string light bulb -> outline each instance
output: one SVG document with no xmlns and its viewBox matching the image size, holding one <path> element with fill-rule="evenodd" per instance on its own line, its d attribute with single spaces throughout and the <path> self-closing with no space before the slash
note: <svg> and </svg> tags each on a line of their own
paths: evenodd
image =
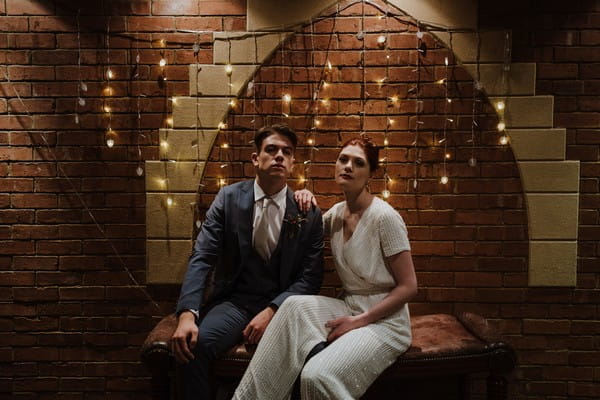
<svg viewBox="0 0 600 400">
<path fill-rule="evenodd" d="M 114 145 L 115 144 L 114 139 L 113 139 L 109 137 L 109 138 L 106 139 L 106 145 L 110 148 L 112 148 Z"/>
<path fill-rule="evenodd" d="M 159 62 L 159 66 L 164 67 L 166 66 L 167 62 L 168 61 L 164 58 L 161 58 Z"/>
<path fill-rule="evenodd" d="M 226 64 L 224 67 L 225 72 L 228 76 L 232 74 L 233 70 L 233 66 L 230 64 Z"/>
<path fill-rule="evenodd" d="M 173 117 L 168 117 L 165 122 L 166 122 L 167 126 L 172 127 L 173 127 Z"/>
<path fill-rule="evenodd" d="M 498 101 L 496 104 L 496 106 L 497 110 L 501 111 L 505 109 L 505 103 L 502 101 Z"/>
<path fill-rule="evenodd" d="M 451 157 L 451 155 L 448 151 L 446 154 L 445 152 L 445 157 L 446 159 L 450 159 Z"/>
<path fill-rule="evenodd" d="M 111 111 L 111 110 L 110 106 L 106 105 L 103 106 L 103 111 L 106 113 L 110 113 Z"/>
<path fill-rule="evenodd" d="M 111 68 L 107 69 L 106 75 L 108 79 L 113 79 L 115 75 Z"/>
<path fill-rule="evenodd" d="M 497 124 L 497 130 L 500 132 L 504 131 L 506 126 L 504 122 L 502 121 Z"/>
<path fill-rule="evenodd" d="M 382 196 L 384 199 L 388 199 L 390 196 L 390 191 L 386 189 L 382 191 Z"/>
<path fill-rule="evenodd" d="M 227 183 L 226 179 L 222 178 L 219 178 L 218 183 L 219 186 L 223 186 L 227 185 Z"/>
<path fill-rule="evenodd" d="M 312 146 L 313 144 L 314 146 L 314 140 L 313 138 L 309 138 L 307 141 L 308 144 Z"/>
<path fill-rule="evenodd" d="M 160 142 L 160 146 L 164 148 L 165 149 L 169 147 L 168 142 L 165 140 L 164 140 Z"/>
<path fill-rule="evenodd" d="M 226 149 L 230 148 L 229 147 L 229 144 L 227 143 L 222 143 L 221 146 L 221 148 Z"/>
<path fill-rule="evenodd" d="M 166 199 L 166 204 L 169 208 L 170 207 L 172 206 L 174 202 L 172 197 L 170 196 L 169 195 Z"/>
<path fill-rule="evenodd" d="M 232 106 L 232 108 L 236 106 L 237 104 L 236 100 L 235 99 L 231 99 L 228 103 L 231 108 Z"/>
<path fill-rule="evenodd" d="M 292 98 L 290 94 L 287 93 L 283 95 L 282 98 L 284 102 L 289 103 L 291 102 Z"/>
<path fill-rule="evenodd" d="M 440 182 L 445 185 L 446 184 L 447 184 L 449 180 L 448 176 L 445 176 L 445 175 L 441 177 Z"/>
<path fill-rule="evenodd" d="M 377 42 L 380 46 L 381 45 L 385 44 L 386 40 L 386 36 L 384 35 L 380 35 L 379 37 L 378 35 Z"/>
<path fill-rule="evenodd" d="M 383 142 L 384 147 L 385 146 L 388 146 L 389 145 L 389 141 L 388 138 L 385 138 Z"/>
<path fill-rule="evenodd" d="M 501 136 L 499 141 L 501 145 L 507 145 L 509 141 L 508 136 L 504 135 Z"/>
</svg>

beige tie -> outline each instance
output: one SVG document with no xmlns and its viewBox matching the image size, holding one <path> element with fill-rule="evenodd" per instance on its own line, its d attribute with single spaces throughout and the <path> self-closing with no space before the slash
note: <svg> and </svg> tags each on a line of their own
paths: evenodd
<svg viewBox="0 0 600 400">
<path fill-rule="evenodd" d="M 254 232 L 254 241 L 253 245 L 257 252 L 265 261 L 269 260 L 272 250 L 270 236 L 269 224 L 271 217 L 271 209 L 274 204 L 272 199 L 268 197 L 264 197 L 262 205 L 262 212 L 256 225 Z"/>
</svg>

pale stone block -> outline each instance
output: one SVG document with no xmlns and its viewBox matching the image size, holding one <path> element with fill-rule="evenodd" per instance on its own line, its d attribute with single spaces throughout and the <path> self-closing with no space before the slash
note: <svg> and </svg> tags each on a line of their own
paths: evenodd
<svg viewBox="0 0 600 400">
<path fill-rule="evenodd" d="M 451 33 L 441 30 L 440 31 L 432 30 L 431 32 L 443 42 L 448 48 L 452 50 L 456 58 L 463 64 L 480 62 L 487 63 L 504 63 L 504 49 L 506 38 L 506 31 L 488 31 L 479 33 L 480 49 L 479 61 L 477 56 L 478 40 L 477 33 L 459 33 L 455 32 Z"/>
<path fill-rule="evenodd" d="M 504 102 L 505 107 L 503 111 L 497 112 L 500 116 L 504 115 L 504 121 L 507 128 L 551 128 L 553 125 L 553 96 L 523 96 L 519 97 L 488 97 L 491 104 L 496 107 L 499 102 Z"/>
<path fill-rule="evenodd" d="M 478 17 L 477 13 L 478 9 L 478 0 L 454 0 L 450 1 L 440 0 L 389 0 L 390 3 L 406 13 L 418 21 L 451 29 L 477 29 L 477 25 Z"/>
<path fill-rule="evenodd" d="M 194 96 L 198 95 L 203 96 L 238 96 L 240 92 L 253 75 L 258 65 L 233 65 L 231 73 L 228 75 L 223 65 L 193 64 L 189 66 L 190 86 L 190 95 Z"/>
<path fill-rule="evenodd" d="M 510 139 L 511 147 L 516 159 L 520 161 L 525 160 L 564 160 L 566 149 L 566 130 L 562 128 L 554 129 L 507 129 L 506 132 Z"/>
<path fill-rule="evenodd" d="M 337 2 L 332 0 L 325 1 L 319 0 L 290 1 L 270 0 L 247 0 L 247 30 L 258 30 L 276 27 L 297 25 L 307 23 L 315 17 L 320 16 L 323 11 Z M 451 1 L 433 0 L 389 0 L 391 4 L 417 20 L 431 24 L 451 28 L 477 29 L 477 2 L 473 0 L 455 0 Z"/>
<path fill-rule="evenodd" d="M 579 192 L 579 181 L 580 161 L 541 161 L 539 162 L 518 162 L 521 173 L 523 188 L 525 192 Z"/>
<path fill-rule="evenodd" d="M 147 267 L 147 283 L 152 284 L 180 284 L 183 280 L 187 268 L 188 260 L 192 250 L 192 240 L 146 240 Z"/>
<path fill-rule="evenodd" d="M 191 238 L 193 232 L 194 216 L 194 211 L 196 199 L 196 194 L 184 193 L 146 193 L 146 238 L 153 238 L 187 239 Z M 172 199 L 172 205 L 167 205 L 168 198 Z"/>
<path fill-rule="evenodd" d="M 511 95 L 535 95 L 536 68 L 535 63 L 514 63 L 510 65 L 510 70 L 506 72 L 506 76 L 503 75 L 503 64 L 479 64 L 479 80 L 488 96 Z M 470 73 L 474 80 L 477 80 L 478 70 L 477 64 L 463 64 L 463 67 Z"/>
<path fill-rule="evenodd" d="M 555 239 L 572 240 L 577 239 L 578 229 L 578 212 L 579 194 L 573 194 L 556 193 L 548 194 L 535 194 L 525 193 L 528 207 L 529 231 L 529 236 L 531 240 L 547 239 Z"/>
<path fill-rule="evenodd" d="M 229 104 L 230 98 L 224 97 L 203 98 L 195 97 L 179 97 L 173 105 L 173 124 L 174 128 L 197 128 L 195 127 L 209 129 L 216 129 L 225 119 L 229 109 Z"/>
<path fill-rule="evenodd" d="M 321 0 L 286 1 L 276 0 L 247 0 L 247 30 L 253 31 L 276 28 L 284 29 L 296 25 L 307 23 L 313 18 L 320 15 L 324 10 L 335 3 L 335 1 L 329 0 L 325 1 Z"/>
<path fill-rule="evenodd" d="M 161 160 L 185 160 L 189 161 L 202 160 L 207 160 L 218 132 L 215 130 L 198 130 L 194 129 L 190 130 L 174 129 L 160 129 L 159 134 L 160 143 L 159 150 L 159 155 Z"/>
<path fill-rule="evenodd" d="M 196 193 L 201 179 L 205 164 L 204 162 L 189 162 L 183 161 L 175 162 L 153 161 L 146 161 L 146 192 L 163 192 L 167 193 L 178 192 L 192 192 Z"/>
<path fill-rule="evenodd" d="M 213 58 L 214 64 L 262 64 L 290 34 L 289 32 L 265 33 L 260 32 L 248 33 L 238 33 L 214 32 Z"/>
<path fill-rule="evenodd" d="M 529 286 L 567 286 L 572 287 L 576 286 L 577 276 L 577 241 L 530 241 L 529 266 Z"/>
</svg>

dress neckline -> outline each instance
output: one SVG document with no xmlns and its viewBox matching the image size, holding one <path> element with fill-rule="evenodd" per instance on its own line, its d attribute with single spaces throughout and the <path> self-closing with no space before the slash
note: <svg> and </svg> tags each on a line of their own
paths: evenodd
<svg viewBox="0 0 600 400">
<path fill-rule="evenodd" d="M 344 221 L 344 213 L 348 203 L 344 200 L 343 207 L 341 207 L 342 219 L 342 228 L 341 235 L 342 245 L 344 246 L 351 241 L 355 237 L 356 233 L 363 224 L 362 223 L 363 219 L 370 210 L 375 202 L 379 199 L 374 196 L 371 202 L 362 214 L 359 219 L 351 236 L 346 240 L 344 232 L 345 232 Z"/>
</svg>

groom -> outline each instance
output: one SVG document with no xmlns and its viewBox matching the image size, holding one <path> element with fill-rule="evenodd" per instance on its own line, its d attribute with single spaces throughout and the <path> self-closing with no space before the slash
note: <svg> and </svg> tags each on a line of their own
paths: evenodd
<svg viewBox="0 0 600 400">
<path fill-rule="evenodd" d="M 300 213 L 286 182 L 293 169 L 294 155 L 297 139 L 295 132 L 285 125 L 273 125 L 259 130 L 254 137 L 256 152 L 251 155 L 256 172 L 256 179 L 237 183 L 221 189 L 211 206 L 196 241 L 184 280 L 177 306 L 178 326 L 169 343 L 183 375 L 183 399 L 211 399 L 210 379 L 212 364 L 230 348 L 242 341 L 253 344 L 258 343 L 277 309 L 287 297 L 297 294 L 317 294 L 322 280 L 323 227 L 320 209 L 314 208 L 305 215 Z M 211 271 L 214 280 L 212 296 L 203 304 Z"/>
</svg>

